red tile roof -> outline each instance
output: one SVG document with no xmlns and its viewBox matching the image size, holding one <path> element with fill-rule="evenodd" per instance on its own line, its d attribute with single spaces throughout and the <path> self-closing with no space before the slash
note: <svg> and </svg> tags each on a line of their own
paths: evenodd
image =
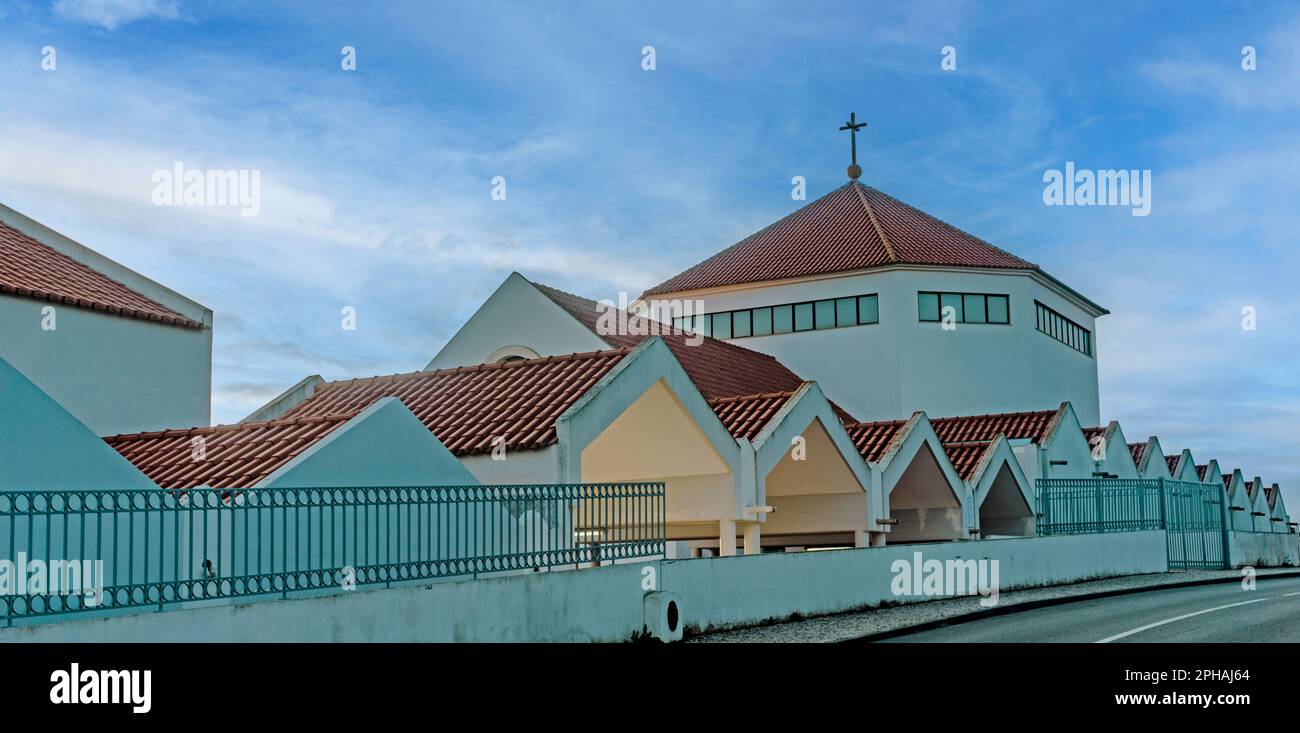
<svg viewBox="0 0 1300 733">
<path fill-rule="evenodd" d="M 705 336 L 697 346 L 688 343 L 702 337 L 685 333 L 666 324 L 635 316 L 627 317 L 639 323 L 653 325 L 706 400 L 796 390 L 804 381 L 772 356 Z M 635 347 L 651 335 L 605 335 L 597 331 L 597 320 L 601 312 L 596 301 L 535 283 L 540 292 L 549 297 L 600 338 L 616 348 Z"/>
<path fill-rule="evenodd" d="M 507 450 L 541 449 L 557 442 L 555 421 L 630 352 L 630 348 L 593 352 L 325 383 L 318 386 L 313 395 L 284 415 L 288 418 L 357 413 L 382 397 L 396 396 L 454 455 L 489 453 L 499 437 Z"/>
<path fill-rule="evenodd" d="M 732 436 L 738 439 L 743 438 L 751 440 L 756 437 L 773 417 L 796 392 L 788 391 L 734 397 L 718 398 L 708 402 Z"/>
<path fill-rule="evenodd" d="M 1266 500 L 1269 507 L 1271 509 L 1275 508 L 1276 496 L 1278 492 L 1278 487 L 1275 485 L 1264 488 Z"/>
<path fill-rule="evenodd" d="M 1166 455 L 1165 458 L 1166 464 L 1171 476 L 1175 473 L 1179 461 L 1181 456 L 1179 455 Z"/>
<path fill-rule="evenodd" d="M 1106 429 L 1105 427 L 1087 427 L 1083 429 L 1084 436 L 1091 446 L 1093 439 L 1104 436 Z"/>
<path fill-rule="evenodd" d="M 196 329 L 202 328 L 202 324 L 173 311 L 66 255 L 5 224 L 0 222 L 0 293 L 50 301 L 127 317 Z"/>
<path fill-rule="evenodd" d="M 983 456 L 993 445 L 993 441 L 978 441 L 976 442 L 954 443 L 945 443 L 943 446 L 946 454 L 960 478 L 964 481 L 970 481 Z"/>
<path fill-rule="evenodd" d="M 251 488 L 352 417 L 348 414 L 219 426 L 110 436 L 104 440 L 162 488 L 191 488 L 199 486 L 218 488 Z"/>
<path fill-rule="evenodd" d="M 990 441 L 1002 434 L 1010 440 L 1027 439 L 1039 444 L 1045 437 L 1059 409 L 1053 410 L 930 419 L 939 439 L 945 443 L 957 442 Z"/>
<path fill-rule="evenodd" d="M 872 268 L 895 264 L 912 264 L 1028 270 L 1038 270 L 1037 266 L 870 187 L 852 181 L 801 208 L 743 240 L 649 290 L 645 294 L 668 293 Z"/>
<path fill-rule="evenodd" d="M 1147 445 L 1146 441 L 1141 443 L 1130 443 L 1129 448 L 1133 456 L 1134 461 L 1136 465 L 1140 466 L 1146 451 Z"/>
<path fill-rule="evenodd" d="M 844 427 L 850 438 L 859 451 L 868 462 L 878 462 L 888 451 L 902 433 L 902 428 L 907 423 L 906 419 L 890 421 L 846 423 Z"/>
<path fill-rule="evenodd" d="M 1231 487 L 1232 480 L 1235 474 L 1235 471 L 1233 472 L 1224 473 L 1222 477 L 1225 486 L 1225 490 Z"/>
<path fill-rule="evenodd" d="M 1196 466 L 1196 471 L 1198 476 L 1201 481 L 1205 481 L 1208 469 L 1208 464 L 1202 464 Z"/>
</svg>

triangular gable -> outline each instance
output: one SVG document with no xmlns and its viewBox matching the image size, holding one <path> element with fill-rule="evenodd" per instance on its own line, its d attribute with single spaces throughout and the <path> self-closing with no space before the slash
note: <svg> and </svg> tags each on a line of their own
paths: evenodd
<svg viewBox="0 0 1300 733">
<path fill-rule="evenodd" d="M 1040 444 L 1042 455 L 1038 477 L 1083 479 L 1092 478 L 1095 467 L 1092 456 L 1092 449 L 1084 435 L 1083 427 L 1069 401 L 1062 402 L 1050 421 Z"/>
<path fill-rule="evenodd" d="M 1184 449 L 1177 457 L 1177 459 L 1174 463 L 1174 467 L 1170 472 L 1171 478 L 1181 481 L 1194 482 L 1200 482 L 1201 480 L 1196 470 L 1196 465 L 1195 460 L 1189 449 Z"/>
<path fill-rule="evenodd" d="M 984 452 L 968 485 L 971 487 L 975 500 L 976 511 L 983 504 L 994 481 L 1005 464 L 1015 481 L 1027 508 L 1032 514 L 1035 510 L 1035 501 L 1033 488 L 1024 474 L 1019 462 L 1005 436 L 998 436 Z"/>
<path fill-rule="evenodd" d="M 8 362 L 0 357 L 0 491 L 45 490 L 114 490 L 158 488 L 153 482 Z"/>
<path fill-rule="evenodd" d="M 480 483 L 396 397 L 387 397 L 379 400 L 313 444 L 258 484 L 257 488 L 300 488 L 366 486 L 452 486 L 475 485 Z"/>
<path fill-rule="evenodd" d="M 1117 478 L 1130 479 L 1138 477 L 1138 469 L 1119 421 L 1111 421 L 1107 426 L 1102 436 L 1104 443 L 1104 459 L 1101 466 L 1103 471 Z"/>
<path fill-rule="evenodd" d="M 531 356 L 525 352 L 506 354 L 501 351 L 513 346 L 535 352 L 538 357 L 604 350 L 612 347 L 583 325 L 575 321 L 572 316 L 520 274 L 514 271 L 471 316 L 425 367 L 426 371 L 487 363 L 494 356 Z"/>
<path fill-rule="evenodd" d="M 880 474 L 884 496 L 888 497 L 913 461 L 922 450 L 928 450 L 933 457 L 946 482 L 947 487 L 959 504 L 965 505 L 966 486 L 949 460 L 943 445 L 925 412 L 917 411 L 901 426 L 885 452 L 872 466 Z"/>
<path fill-rule="evenodd" d="M 1152 435 L 1142 448 L 1141 460 L 1137 464 L 1139 474 L 1141 478 L 1149 479 L 1160 478 L 1171 478 L 1165 459 L 1165 455 L 1157 437 Z"/>
</svg>

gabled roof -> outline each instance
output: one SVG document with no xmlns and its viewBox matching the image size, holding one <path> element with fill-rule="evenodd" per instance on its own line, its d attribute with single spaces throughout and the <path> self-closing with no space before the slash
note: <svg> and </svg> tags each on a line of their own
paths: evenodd
<svg viewBox="0 0 1300 733">
<path fill-rule="evenodd" d="M 646 291 L 647 295 L 867 269 L 897 264 L 908 264 L 1021 270 L 1039 270 L 1037 266 L 860 182 L 851 181 L 691 268 Z"/>
<path fill-rule="evenodd" d="M 1083 428 L 1083 433 L 1085 438 L 1091 446 L 1094 439 L 1099 437 L 1103 437 L 1108 427 L 1100 427 L 1087 427 Z"/>
<path fill-rule="evenodd" d="M 634 325 L 643 327 L 651 335 L 599 333 L 598 323 L 603 307 L 596 301 L 533 282 L 538 290 L 554 301 L 597 336 L 614 348 L 632 348 L 656 334 L 662 338 L 706 400 L 776 392 L 793 392 L 805 381 L 772 356 L 716 339 L 685 333 L 668 325 L 640 316 L 623 314 Z M 698 344 L 689 343 L 700 339 Z"/>
<path fill-rule="evenodd" d="M 540 449 L 557 442 L 555 421 L 632 350 L 617 349 L 577 354 L 332 382 L 321 383 L 310 397 L 285 414 L 285 419 L 343 414 L 355 415 L 382 397 L 395 396 L 455 455 L 489 453 L 498 444 L 510 450 Z"/>
<path fill-rule="evenodd" d="M 1198 477 L 1201 481 L 1205 481 L 1208 469 L 1208 464 L 1200 464 L 1196 466 L 1196 472 Z"/>
<path fill-rule="evenodd" d="M 1277 485 L 1276 484 L 1264 488 L 1266 500 L 1269 508 L 1274 509 L 1279 491 Z"/>
<path fill-rule="evenodd" d="M 973 478 L 982 458 L 994 445 L 994 440 L 957 443 L 943 443 L 944 450 L 949 460 L 962 480 L 968 482 Z"/>
<path fill-rule="evenodd" d="M 869 462 L 877 463 L 888 451 L 894 442 L 901 434 L 908 420 L 895 420 L 891 421 L 865 422 L 851 422 L 844 425 L 846 431 L 861 455 Z"/>
<path fill-rule="evenodd" d="M 1181 458 L 1181 454 L 1176 454 L 1174 455 L 1166 455 L 1164 456 L 1166 464 L 1171 476 L 1176 476 L 1179 462 Z"/>
<path fill-rule="evenodd" d="M 1135 464 L 1140 467 L 1149 441 L 1148 442 L 1132 443 L 1128 446 L 1132 454 Z"/>
<path fill-rule="evenodd" d="M 121 283 L 81 263 L 5 223 L 0 222 L 0 293 L 49 301 L 126 317 L 201 330 L 202 324 L 167 308 Z"/>
<path fill-rule="evenodd" d="M 731 435 L 738 439 L 742 438 L 753 440 L 776 414 L 796 392 L 792 391 L 786 391 L 734 397 L 719 398 L 707 401 Z"/>
<path fill-rule="evenodd" d="M 1035 443 L 1041 443 L 1050 431 L 1055 418 L 1061 412 L 1059 408 L 1052 410 L 938 418 L 932 418 L 931 422 L 941 441 L 945 443 L 983 442 L 994 440 L 999 434 L 1004 435 L 1010 440 L 1027 439 Z"/>
<path fill-rule="evenodd" d="M 255 486 L 283 465 L 348 421 L 355 414 L 343 414 L 196 428 L 118 435 L 105 438 L 106 442 L 162 488 L 191 488 L 199 486 L 218 488 L 249 488 Z"/>
</svg>

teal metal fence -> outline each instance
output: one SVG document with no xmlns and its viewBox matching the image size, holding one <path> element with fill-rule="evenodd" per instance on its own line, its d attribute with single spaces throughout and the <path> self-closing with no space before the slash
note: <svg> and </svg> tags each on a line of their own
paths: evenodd
<svg viewBox="0 0 1300 733">
<path fill-rule="evenodd" d="M 0 492 L 0 617 L 5 625 L 123 609 L 155 608 L 256 596 L 317 594 L 432 579 L 588 565 L 665 553 L 665 491 L 663 483 L 555 484 L 377 488 L 223 489 Z"/>
<path fill-rule="evenodd" d="M 1227 513 L 1223 488 L 1215 485 L 1162 479 L 1041 479 L 1037 481 L 1037 533 L 1043 535 L 1119 532 L 1164 529 L 1167 535 L 1170 568 L 1204 567 L 1213 568 L 1228 567 Z"/>
</svg>

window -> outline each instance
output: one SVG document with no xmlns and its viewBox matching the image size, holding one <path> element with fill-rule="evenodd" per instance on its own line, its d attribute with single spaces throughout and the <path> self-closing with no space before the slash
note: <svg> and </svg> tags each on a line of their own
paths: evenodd
<svg viewBox="0 0 1300 733">
<path fill-rule="evenodd" d="M 773 333 L 778 334 L 789 333 L 793 331 L 793 305 L 773 306 Z"/>
<path fill-rule="evenodd" d="M 1092 356 L 1091 332 L 1087 329 L 1035 300 L 1037 330 L 1070 347 L 1088 356 Z"/>
<path fill-rule="evenodd" d="M 732 325 L 731 312 L 725 312 L 721 313 L 716 313 L 707 317 L 712 319 L 712 337 L 719 339 L 728 339 L 732 338 Z"/>
<path fill-rule="evenodd" d="M 878 295 L 858 296 L 858 324 L 873 324 L 879 322 Z"/>
<path fill-rule="evenodd" d="M 918 302 L 919 320 L 928 322 L 939 321 L 940 319 L 938 293 L 918 293 Z"/>
<path fill-rule="evenodd" d="M 794 306 L 795 320 L 795 331 L 800 331 L 811 330 L 813 327 L 813 303 L 801 303 Z"/>
<path fill-rule="evenodd" d="M 1009 296 L 996 294 L 924 292 L 918 292 L 918 319 L 923 322 L 937 322 L 942 321 L 947 309 L 951 307 L 954 321 L 960 323 L 1009 325 Z"/>
<path fill-rule="evenodd" d="M 747 337 L 752 335 L 751 319 L 751 310 L 742 310 L 732 312 L 733 319 L 732 324 L 732 338 L 738 338 Z"/>
<path fill-rule="evenodd" d="M 834 328 L 836 324 L 836 314 L 835 301 L 831 300 L 822 300 L 814 302 L 815 316 L 815 325 L 818 330 Z"/>
<path fill-rule="evenodd" d="M 869 294 L 753 308 L 674 318 L 673 322 L 676 327 L 721 339 L 728 339 L 785 334 L 802 331 L 830 329 L 879 323 L 878 294 Z"/>
<path fill-rule="evenodd" d="M 851 297 L 840 298 L 835 301 L 835 325 L 838 327 L 857 325 L 858 321 L 857 312 L 857 298 Z"/>
</svg>

